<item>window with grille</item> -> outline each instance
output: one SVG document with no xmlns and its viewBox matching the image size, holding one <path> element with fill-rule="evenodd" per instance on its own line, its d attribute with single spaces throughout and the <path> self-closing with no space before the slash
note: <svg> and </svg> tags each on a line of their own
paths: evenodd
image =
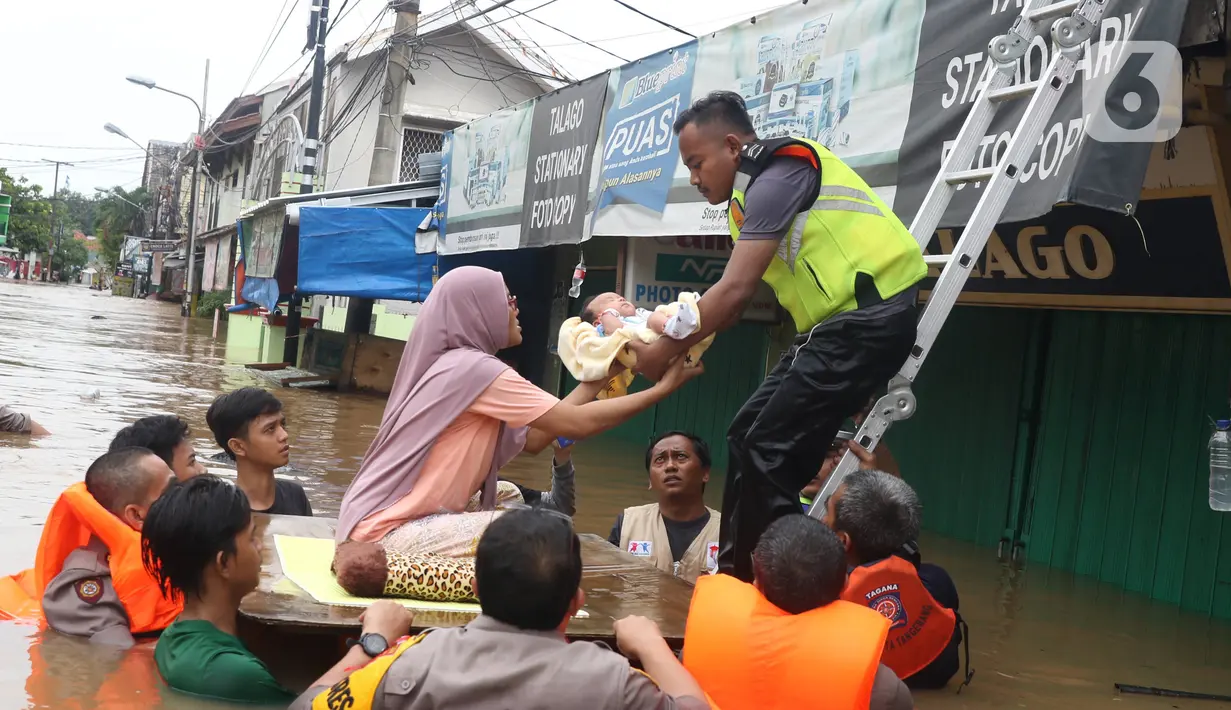
<svg viewBox="0 0 1231 710">
<path fill-rule="evenodd" d="M 439 153 L 443 146 L 443 137 L 441 133 L 411 128 L 406 128 L 404 132 L 404 138 L 402 147 L 399 178 L 399 182 L 409 182 L 423 179 L 420 175 L 419 155 L 425 153 Z"/>
</svg>

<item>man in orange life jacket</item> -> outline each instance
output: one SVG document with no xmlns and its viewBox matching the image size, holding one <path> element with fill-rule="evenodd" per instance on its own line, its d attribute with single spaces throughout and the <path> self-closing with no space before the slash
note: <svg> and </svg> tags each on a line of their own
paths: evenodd
<svg viewBox="0 0 1231 710">
<path fill-rule="evenodd" d="M 134 644 L 133 632 L 161 630 L 134 628 L 125 601 L 124 582 L 119 579 L 121 570 L 113 570 L 112 551 L 99 531 L 92 530 L 87 543 L 68 554 L 58 572 L 47 584 L 42 597 L 43 614 L 48 626 L 63 634 L 86 638 L 96 643 L 126 648 Z M 133 545 L 137 544 L 149 508 L 168 486 L 174 476 L 166 463 L 149 449 L 129 447 L 106 453 L 91 465 L 85 476 L 85 488 L 98 506 L 130 528 Z M 157 593 L 157 587 L 139 569 L 122 571 L 126 576 L 135 573 L 137 584 L 147 583 L 147 591 Z"/>
<path fill-rule="evenodd" d="M 867 607 L 839 599 L 846 582 L 845 550 L 837 536 L 821 522 L 801 514 L 790 514 L 771 523 L 753 551 L 754 582 L 749 584 L 722 573 L 698 578 L 687 621 L 683 657 L 684 665 L 709 697 L 712 705 L 725 710 L 807 708 L 834 710 L 908 710 L 914 706 L 910 691 L 882 661 L 889 621 Z"/>
<path fill-rule="evenodd" d="M 963 635 L 957 590 L 950 576 L 939 566 L 921 563 L 916 541 L 920 532 L 921 505 L 913 489 L 900 479 L 882 471 L 862 469 L 850 475 L 830 498 L 824 519 L 844 543 L 851 571 L 843 599 L 880 611 L 891 623 L 883 661 L 913 689 L 943 688 L 959 669 L 959 646 Z"/>
</svg>

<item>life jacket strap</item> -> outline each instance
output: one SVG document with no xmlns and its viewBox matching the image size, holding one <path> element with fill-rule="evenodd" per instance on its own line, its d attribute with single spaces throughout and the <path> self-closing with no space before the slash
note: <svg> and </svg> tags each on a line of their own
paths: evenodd
<svg viewBox="0 0 1231 710">
<path fill-rule="evenodd" d="M 958 686 L 957 694 L 960 694 L 964 688 L 970 684 L 974 676 L 975 672 L 970 666 L 970 641 L 969 628 L 961 614 L 955 611 L 956 618 L 962 634 L 962 642 L 964 646 L 965 664 L 966 671 L 964 675 L 964 681 Z"/>
</svg>

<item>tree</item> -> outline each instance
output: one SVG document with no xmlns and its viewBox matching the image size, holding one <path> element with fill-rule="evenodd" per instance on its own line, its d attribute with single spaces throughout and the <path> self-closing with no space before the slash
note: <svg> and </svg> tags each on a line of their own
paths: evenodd
<svg viewBox="0 0 1231 710">
<path fill-rule="evenodd" d="M 17 249 L 23 255 L 29 252 L 45 253 L 50 246 L 51 234 L 50 216 L 52 203 L 43 196 L 41 185 L 31 185 L 25 177 L 13 178 L 4 168 L 0 168 L 0 191 L 12 197 L 12 206 L 9 227 L 9 245 Z"/>
<path fill-rule="evenodd" d="M 92 234 L 98 220 L 98 210 L 101 199 L 93 196 L 89 196 L 63 188 L 58 194 L 58 199 L 62 202 L 57 208 L 57 217 L 63 221 L 65 234 L 71 234 L 75 229 L 87 234 Z"/>
<path fill-rule="evenodd" d="M 141 236 L 144 232 L 146 211 L 150 203 L 149 196 L 143 187 L 128 192 L 117 186 L 98 201 L 96 215 L 96 228 L 101 232 L 99 258 L 107 272 L 112 272 L 117 266 L 126 235 Z"/>
<path fill-rule="evenodd" d="M 61 241 L 60 246 L 54 256 L 54 265 L 61 275 L 60 280 L 65 281 L 74 269 L 79 269 L 85 266 L 89 259 L 88 251 L 84 243 L 74 238 L 66 238 Z"/>
</svg>

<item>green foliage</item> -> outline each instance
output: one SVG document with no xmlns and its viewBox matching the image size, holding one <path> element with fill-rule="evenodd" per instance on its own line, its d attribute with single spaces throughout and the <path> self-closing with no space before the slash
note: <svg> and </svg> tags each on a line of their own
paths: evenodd
<svg viewBox="0 0 1231 710">
<path fill-rule="evenodd" d="M 65 235 L 70 235 L 74 231 L 80 231 L 85 234 L 93 234 L 96 225 L 101 198 L 96 196 L 89 196 L 66 189 L 61 189 L 57 197 L 62 203 L 56 206 L 57 219 L 63 223 Z"/>
<path fill-rule="evenodd" d="M 126 235 L 138 236 L 144 234 L 145 212 L 151 202 L 149 196 L 144 188 L 126 191 L 117 186 L 99 200 L 95 212 L 95 226 L 100 235 L 99 259 L 107 273 L 112 273 L 118 264 L 122 248 Z"/>
<path fill-rule="evenodd" d="M 60 280 L 66 280 L 70 272 L 74 269 L 79 269 L 84 267 L 88 261 L 88 251 L 84 243 L 72 238 L 67 237 L 62 239 L 59 247 L 54 256 L 54 266 L 62 275 Z"/>
<path fill-rule="evenodd" d="M 197 313 L 198 317 L 212 317 L 215 311 L 220 310 L 224 310 L 230 297 L 230 291 L 213 291 L 202 294 L 198 300 Z"/>
<path fill-rule="evenodd" d="M 51 234 L 50 227 L 51 202 L 43 195 L 41 186 L 30 184 L 26 177 L 13 178 L 4 168 L 0 168 L 0 191 L 12 197 L 12 207 L 10 216 L 8 245 L 19 250 L 23 254 L 30 252 L 45 253 L 49 247 Z"/>
</svg>

